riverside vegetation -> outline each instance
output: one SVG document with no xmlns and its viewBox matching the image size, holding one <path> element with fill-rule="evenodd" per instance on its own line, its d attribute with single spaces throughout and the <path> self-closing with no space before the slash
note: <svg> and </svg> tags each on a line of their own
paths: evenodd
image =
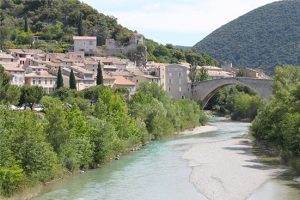
<svg viewBox="0 0 300 200">
<path fill-rule="evenodd" d="M 188 100 L 173 101 L 157 84 L 143 84 L 132 98 L 128 98 L 128 93 L 123 90 L 115 90 L 100 85 L 79 92 L 62 87 L 50 95 L 44 95 L 38 86 L 19 88 L 9 84 L 9 77 L 4 73 L 4 69 L 0 66 L 0 93 L 1 97 L 0 120 L 0 196 L 9 197 L 39 183 L 44 183 L 60 177 L 69 172 L 73 173 L 90 168 L 94 168 L 121 153 L 126 152 L 137 146 L 162 137 L 173 134 L 177 131 L 205 124 L 207 119 L 203 111 L 194 101 Z M 11 104 L 16 105 L 20 102 L 31 107 L 38 103 L 44 107 L 42 113 L 29 110 L 9 110 Z"/>
<path fill-rule="evenodd" d="M 259 96 L 256 92 L 245 86 L 241 85 L 236 85 L 236 86 L 221 88 L 212 98 L 208 103 L 207 108 L 216 112 L 221 115 L 230 115 L 232 120 L 243 121 L 252 121 L 257 116 L 258 110 L 264 107 L 265 103 L 261 96 Z"/>
<path fill-rule="evenodd" d="M 251 128 L 252 135 L 256 138 L 258 142 L 262 143 L 269 148 L 275 149 L 285 163 L 290 165 L 296 169 L 299 175 L 300 173 L 300 68 L 293 66 L 288 66 L 284 67 L 276 68 L 275 79 L 275 87 L 273 91 L 273 96 L 268 104 L 262 108 L 260 110 L 257 117 L 253 122 Z"/>
</svg>

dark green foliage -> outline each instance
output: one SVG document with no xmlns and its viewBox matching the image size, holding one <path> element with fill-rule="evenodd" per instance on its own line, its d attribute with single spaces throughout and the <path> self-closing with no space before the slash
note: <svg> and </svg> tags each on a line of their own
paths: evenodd
<svg viewBox="0 0 300 200">
<path fill-rule="evenodd" d="M 33 47 L 40 48 L 50 52 L 62 52 L 68 49 L 68 48 L 72 42 L 72 35 L 93 35 L 97 36 L 98 45 L 104 45 L 106 38 L 116 38 L 121 44 L 130 37 L 131 31 L 123 27 L 117 23 L 117 19 L 97 12 L 96 10 L 86 4 L 76 0 L 68 0 L 64 1 L 58 0 L 52 0 L 50 1 L 3 1 L 5 2 L 10 2 L 1 4 L 0 29 L 0 47 L 8 47 L 12 43 L 16 45 L 26 45 L 30 44 L 27 36 L 26 42 L 24 42 L 24 33 L 28 33 L 32 32 L 34 35 L 39 36 L 41 40 L 33 45 Z M 56 44 L 51 40 L 57 40 Z M 28 32 L 26 27 L 30 27 Z M 25 19 L 22 18 L 26 15 Z M 19 38 L 17 42 L 16 38 Z"/>
<path fill-rule="evenodd" d="M 17 111 L 15 112 L 9 111 L 1 107 L 0 110 L 0 127 L 1 131 L 0 136 L 0 148 L 1 152 L 0 157 L 0 195 L 9 196 L 25 186 L 26 179 L 34 180 L 43 182 L 53 179 L 59 168 L 58 161 L 55 153 L 54 153 L 50 144 L 46 142 L 42 123 L 38 120 L 36 115 L 32 112 L 26 111 Z"/>
<path fill-rule="evenodd" d="M 299 163 L 300 155 L 300 105 L 300 68 L 293 66 L 287 66 L 276 69 L 275 86 L 273 93 L 273 97 L 267 106 L 260 110 L 259 114 L 253 122 L 251 129 L 253 136 L 258 140 L 278 149 L 285 162 L 291 165 L 300 173 L 300 167 Z"/>
<path fill-rule="evenodd" d="M 100 62 L 99 61 L 97 71 L 96 84 L 98 85 L 102 85 L 103 83 L 103 77 L 102 70 Z"/>
<path fill-rule="evenodd" d="M 27 16 L 25 16 L 24 21 L 24 32 L 28 32 L 29 30 L 28 20 Z"/>
<path fill-rule="evenodd" d="M 21 91 L 19 87 L 12 85 L 9 84 L 10 80 L 10 77 L 5 73 L 4 69 L 0 64 L 0 102 L 4 103 L 5 104 L 10 104 L 17 105 L 19 101 L 21 93 Z"/>
<path fill-rule="evenodd" d="M 199 105 L 194 102 L 189 100 L 179 101 L 177 102 L 171 101 L 167 93 L 162 90 L 158 85 L 153 83 L 154 84 L 142 84 L 138 92 L 134 96 L 130 104 L 130 111 L 132 115 L 144 121 L 148 132 L 152 135 L 152 138 L 160 138 L 173 132 L 197 126 L 197 125 L 204 124 L 207 120 L 204 114 L 200 109 Z"/>
<path fill-rule="evenodd" d="M 70 74 L 69 79 L 69 83 L 70 89 L 75 89 L 75 91 L 77 87 L 76 86 L 76 81 L 75 76 L 72 68 Z"/>
<path fill-rule="evenodd" d="M 200 65 L 219 66 L 218 62 L 208 55 L 208 54 L 204 53 L 200 53 L 196 51 L 192 50 L 187 50 L 187 51 L 177 48 L 170 44 L 168 44 L 165 46 L 157 43 L 151 40 L 146 39 L 145 44 L 147 48 L 147 60 L 152 61 L 154 61 L 164 63 L 174 63 L 187 62 L 193 65 Z"/>
<path fill-rule="evenodd" d="M 25 86 L 21 88 L 21 94 L 19 104 L 22 105 L 30 107 L 31 111 L 32 110 L 34 105 L 38 103 L 40 103 L 39 102 L 43 96 L 44 92 L 42 87 L 36 86 Z"/>
<path fill-rule="evenodd" d="M 246 77 L 247 76 L 246 69 L 244 68 L 240 68 L 237 74 L 235 75 L 238 77 Z"/>
<path fill-rule="evenodd" d="M 199 70 L 198 70 L 196 65 L 190 65 L 189 77 L 192 83 L 202 81 L 209 80 L 210 78 L 208 74 L 207 69 L 203 68 L 202 68 Z"/>
<path fill-rule="evenodd" d="M 79 16 L 77 28 L 78 30 L 78 34 L 79 36 L 83 36 L 84 34 L 83 26 L 82 21 L 82 15 L 80 14 Z"/>
<path fill-rule="evenodd" d="M 216 30 L 193 47 L 194 49 L 208 53 L 222 63 L 233 63 L 233 65 L 239 67 L 243 66 L 252 67 L 259 67 L 271 73 L 273 72 L 276 66 L 281 66 L 285 64 L 300 64 L 300 50 L 298 46 L 300 38 L 300 1 L 296 0 L 292 0 L 288 1 L 278 1 L 259 8 L 246 14 Z"/>
<path fill-rule="evenodd" d="M 243 120 L 252 121 L 256 117 L 258 110 L 264 106 L 264 102 L 262 98 L 255 92 L 249 88 L 245 86 L 241 85 L 237 85 L 229 88 L 228 87 L 220 89 L 211 99 L 208 103 L 207 108 L 215 111 L 221 114 L 230 114 L 232 120 Z"/>
<path fill-rule="evenodd" d="M 57 74 L 56 90 L 57 89 L 61 89 L 59 88 L 64 87 L 63 79 L 61 69 L 61 67 L 59 67 Z"/>
</svg>

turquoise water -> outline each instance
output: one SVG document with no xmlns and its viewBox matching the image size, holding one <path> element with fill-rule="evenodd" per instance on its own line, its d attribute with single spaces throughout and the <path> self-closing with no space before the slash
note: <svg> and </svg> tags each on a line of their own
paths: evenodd
<svg viewBox="0 0 300 200">
<path fill-rule="evenodd" d="M 174 138 L 152 143 L 148 145 L 142 150 L 123 157 L 119 160 L 106 165 L 99 169 L 92 170 L 83 175 L 71 177 L 63 181 L 47 187 L 43 193 L 34 200 L 101 200 L 197 200 L 207 199 L 198 192 L 189 181 L 189 177 L 191 170 L 188 166 L 186 161 L 182 159 L 183 153 L 194 143 L 205 140 L 208 138 L 228 138 L 241 135 L 246 133 L 249 125 L 248 123 L 231 122 L 223 118 L 215 118 L 211 120 L 210 124 L 219 127 L 218 131 L 198 135 Z M 250 197 L 250 200 L 264 199 L 265 200 L 277 200 L 281 199 L 296 200 L 300 199 L 299 190 L 287 185 L 291 182 L 285 182 L 278 180 L 272 180 L 263 186 Z"/>
</svg>

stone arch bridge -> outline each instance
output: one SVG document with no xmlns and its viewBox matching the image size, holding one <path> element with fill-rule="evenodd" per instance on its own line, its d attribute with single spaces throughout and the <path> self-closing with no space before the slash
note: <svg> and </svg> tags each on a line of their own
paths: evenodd
<svg viewBox="0 0 300 200">
<path fill-rule="evenodd" d="M 205 107 L 209 100 L 216 94 L 218 90 L 224 87 L 231 85 L 239 84 L 244 85 L 254 90 L 255 91 L 265 99 L 267 99 L 271 96 L 273 88 L 274 83 L 273 80 L 267 79 L 260 79 L 245 77 L 233 77 L 231 78 L 227 78 L 210 80 L 193 83 L 191 88 L 192 98 L 196 101 L 200 101 L 202 102 L 202 106 Z"/>
</svg>

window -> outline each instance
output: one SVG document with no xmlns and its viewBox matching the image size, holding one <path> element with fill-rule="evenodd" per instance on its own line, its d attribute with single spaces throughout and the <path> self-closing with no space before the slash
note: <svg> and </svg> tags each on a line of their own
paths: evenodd
<svg viewBox="0 0 300 200">
<path fill-rule="evenodd" d="M 170 93 L 171 89 L 169 86 L 169 91 Z"/>
<path fill-rule="evenodd" d="M 171 79 L 169 79 L 169 83 L 172 84 L 173 82 L 173 80 Z"/>
<path fill-rule="evenodd" d="M 179 79 L 179 83 L 181 86 L 182 82 L 181 78 L 179 78 Z"/>
<path fill-rule="evenodd" d="M 183 77 L 182 76 L 181 72 L 179 72 L 179 78 Z"/>
<path fill-rule="evenodd" d="M 36 84 L 36 80 L 34 78 L 32 82 L 33 84 L 34 86 Z"/>
<path fill-rule="evenodd" d="M 93 45 L 93 41 L 89 41 L 89 44 L 92 45 Z"/>
<path fill-rule="evenodd" d="M 50 80 L 50 85 L 52 85 L 52 80 Z"/>
<path fill-rule="evenodd" d="M 39 79 L 38 82 L 38 84 L 41 84 L 41 79 Z"/>
<path fill-rule="evenodd" d="M 185 99 L 185 96 L 182 96 L 182 99 Z"/>
<path fill-rule="evenodd" d="M 48 82 L 47 79 L 45 79 L 45 83 L 47 86 Z"/>
<path fill-rule="evenodd" d="M 183 91 L 182 90 L 180 86 L 179 88 L 179 92 Z"/>
<path fill-rule="evenodd" d="M 169 76 L 172 77 L 172 73 L 170 71 Z"/>
</svg>

